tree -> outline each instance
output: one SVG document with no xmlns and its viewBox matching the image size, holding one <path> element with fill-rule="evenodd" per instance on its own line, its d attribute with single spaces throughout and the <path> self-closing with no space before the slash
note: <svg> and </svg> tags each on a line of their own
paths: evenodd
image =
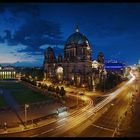
<svg viewBox="0 0 140 140">
<path fill-rule="evenodd" d="M 38 87 L 41 87 L 41 83 L 38 83 Z"/>
<path fill-rule="evenodd" d="M 48 86 L 45 84 L 44 88 L 47 89 L 48 89 Z"/>
<path fill-rule="evenodd" d="M 50 91 L 55 92 L 55 88 L 56 87 L 52 86 L 52 90 Z"/>
<path fill-rule="evenodd" d="M 52 91 L 52 87 L 51 84 L 48 88 L 48 91 Z"/>
<path fill-rule="evenodd" d="M 55 91 L 58 95 L 60 92 L 60 90 L 58 86 L 57 86 L 55 90 Z"/>
<path fill-rule="evenodd" d="M 60 94 L 62 96 L 64 96 L 66 92 L 64 89 L 64 87 L 61 87 Z"/>
</svg>

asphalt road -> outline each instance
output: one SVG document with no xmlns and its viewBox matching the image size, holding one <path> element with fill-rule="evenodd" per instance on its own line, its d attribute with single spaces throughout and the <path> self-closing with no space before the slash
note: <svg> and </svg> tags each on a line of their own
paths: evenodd
<svg viewBox="0 0 140 140">
<path fill-rule="evenodd" d="M 50 124 L 43 127 L 34 129 L 26 132 L 22 132 L 14 134 L 9 134 L 5 136 L 26 136 L 37 137 L 37 136 L 41 137 L 54 136 L 87 136 L 112 136 L 114 133 L 114 131 L 119 122 L 120 126 L 121 125 L 120 120 L 118 121 L 119 118 L 123 116 L 125 112 L 128 108 L 129 102 L 131 95 L 130 89 L 133 90 L 133 81 L 135 78 L 133 77 L 132 79 L 123 86 L 118 89 L 107 96 L 97 104 L 94 107 L 94 100 L 92 100 L 86 96 L 77 96 L 78 98 L 82 98 L 86 101 L 86 106 L 80 108 L 68 116 L 66 115 L 70 112 L 66 112 L 61 114 L 57 117 L 55 122 L 51 123 Z M 57 118 L 60 117 L 59 119 Z"/>
<path fill-rule="evenodd" d="M 132 98 L 132 94 L 136 95 L 136 88 L 139 84 L 134 81 L 131 85 L 130 85 L 120 94 L 111 102 L 106 106 L 106 110 L 105 108 L 99 111 L 101 112 L 98 113 L 104 112 L 102 113 L 104 114 L 95 121 L 91 121 L 94 120 L 95 116 L 92 116 L 87 120 L 81 124 L 80 124 L 76 127 L 66 132 L 61 135 L 57 135 L 63 137 L 71 136 L 80 137 L 107 137 L 122 136 L 126 136 L 127 131 L 128 133 L 129 128 L 132 123 L 133 117 L 133 115 L 130 108 L 131 108 Z M 118 125 L 119 125 L 118 129 L 116 129 Z M 89 123 L 87 122 L 90 121 Z M 123 135 L 124 133 L 125 135 Z M 135 136 L 134 134 L 133 136 Z"/>
<path fill-rule="evenodd" d="M 102 136 L 112 136 L 114 133 L 115 129 L 118 125 L 118 122 L 120 125 L 120 117 L 122 117 L 128 108 L 131 92 L 129 95 L 130 88 L 133 88 L 128 84 L 130 84 L 134 85 L 131 82 L 135 79 L 132 79 L 125 85 L 111 94 L 94 107 L 94 106 L 91 107 L 86 110 L 82 110 L 85 112 L 82 112 L 82 111 L 74 115 L 75 119 L 71 119 L 69 118 L 64 121 L 61 125 L 62 126 L 57 126 L 58 129 L 55 130 L 51 129 L 48 133 L 48 131 L 38 135 L 39 136 L 41 137 L 52 136 L 62 137 L 67 136 L 65 137 L 71 136 L 75 137 L 78 136 L 82 137 L 87 136 L 85 137 L 93 136 L 91 137 L 97 136 L 101 137 Z M 76 123 L 78 124 L 74 126 L 70 129 L 70 127 L 73 124 L 77 124 Z M 126 125 L 124 127 L 128 125 L 128 123 L 126 123 Z"/>
<path fill-rule="evenodd" d="M 140 72 L 136 71 L 135 73 L 136 77 L 134 88 L 135 88 L 135 95 L 133 92 L 133 97 L 132 101 L 131 105 L 132 103 L 132 107 L 133 113 L 131 114 L 133 114 L 131 123 L 129 127 L 124 133 L 120 134 L 120 136 L 125 137 L 123 136 L 128 137 L 140 137 Z"/>
<path fill-rule="evenodd" d="M 59 131 L 59 127 L 60 129 L 63 125 L 62 124 L 64 121 L 66 124 L 67 118 L 68 120 L 71 119 L 75 119 L 75 115 L 76 116 L 79 114 L 83 114 L 80 112 L 84 110 L 81 109 L 85 109 L 90 107 L 90 105 L 91 107 L 93 103 L 91 99 L 87 97 L 88 98 L 84 98 L 87 100 L 86 103 L 87 105 L 83 107 L 80 107 L 80 109 L 78 108 L 71 112 L 71 111 L 66 112 L 62 113 L 59 115 L 55 117 L 51 117 L 48 121 L 47 119 L 48 122 L 51 121 L 49 124 L 38 128 L 36 127 L 34 127 L 34 129 L 26 131 L 16 133 L 8 134 L 10 133 L 0 135 L 2 136 L 11 137 L 25 137 L 34 136 L 32 137 L 38 136 L 42 134 L 47 134 L 48 137 L 49 135 L 49 131 L 50 133 L 53 129 L 53 133 L 55 133 L 54 131 L 60 132 Z M 78 98 L 83 98 L 80 96 L 78 96 Z M 72 95 L 70 96 L 74 96 L 76 95 Z M 45 121 L 44 124 L 46 123 Z M 70 117 L 69 115 L 70 113 Z"/>
<path fill-rule="evenodd" d="M 87 121 L 86 121 L 78 126 L 79 127 L 74 128 L 63 134 L 58 136 L 71 136 L 72 132 L 73 134 L 74 132 L 75 136 L 82 137 L 111 137 L 113 135 L 114 131 L 117 126 L 119 122 L 120 117 L 124 114 L 127 109 L 129 101 L 129 97 L 128 89 L 124 90 L 119 96 L 108 105 L 106 107 L 106 111 L 102 110 L 99 112 L 104 112 L 102 116 L 97 119 L 97 120 L 92 122 L 93 119 L 94 121 L 94 116 L 91 117 L 87 120 L 91 120 L 91 123 L 86 125 Z M 81 128 L 85 126 L 86 128 L 82 131 L 81 133 Z M 124 121 L 120 122 L 123 123 L 123 122 Z M 127 126 L 126 124 L 125 126 Z"/>
</svg>

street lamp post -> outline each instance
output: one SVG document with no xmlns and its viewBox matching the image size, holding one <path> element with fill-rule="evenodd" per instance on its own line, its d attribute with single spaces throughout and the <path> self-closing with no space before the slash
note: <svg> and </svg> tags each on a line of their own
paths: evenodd
<svg viewBox="0 0 140 140">
<path fill-rule="evenodd" d="M 7 124 L 8 123 L 4 122 L 4 128 L 6 132 L 7 130 Z"/>
<path fill-rule="evenodd" d="M 25 125 L 26 127 L 27 119 L 27 108 L 30 106 L 27 104 L 26 103 L 24 108 L 25 114 Z"/>
<path fill-rule="evenodd" d="M 78 91 L 77 93 L 77 109 L 78 107 Z"/>
<path fill-rule="evenodd" d="M 104 88 L 104 93 L 105 91 L 105 81 L 107 73 L 107 72 L 104 68 L 103 72 L 103 76 Z"/>
</svg>

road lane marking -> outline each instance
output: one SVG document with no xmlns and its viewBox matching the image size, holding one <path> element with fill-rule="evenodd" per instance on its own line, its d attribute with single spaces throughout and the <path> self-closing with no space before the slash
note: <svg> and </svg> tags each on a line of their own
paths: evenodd
<svg viewBox="0 0 140 140">
<path fill-rule="evenodd" d="M 58 128 L 66 124 L 63 124 L 56 127 L 57 128 Z"/>
<path fill-rule="evenodd" d="M 93 110 L 98 110 L 102 108 L 108 103 L 113 100 L 116 96 L 126 88 L 126 85 L 130 84 L 132 81 L 133 80 L 129 81 L 123 88 L 119 88 L 121 89 L 114 92 L 112 93 L 114 94 L 110 95 L 112 97 L 108 98 L 106 99 L 108 100 L 103 101 L 101 105 L 100 103 L 97 107 L 99 108 L 94 107 L 96 108 L 92 109 Z M 79 114 L 80 117 L 81 113 L 84 113 L 82 111 L 78 113 L 76 113 L 74 119 L 76 116 L 77 115 Z M 105 129 L 103 127 L 100 128 Z M 116 95 L 114 95 L 115 92 Z M 90 107 L 89 105 L 88 108 Z M 84 117 L 83 114 L 82 116 Z M 88 116 L 90 116 L 89 114 Z M 107 127 L 106 129 L 108 129 Z M 51 131 L 50 129 L 49 131 Z M 82 118 L 82 120 L 83 120 L 83 119 Z M 44 133 L 45 133 L 45 132 L 44 131 Z M 46 131 L 46 133 L 47 133 L 47 132 Z"/>
<path fill-rule="evenodd" d="M 64 118 L 58 121 L 59 122 L 64 121 L 66 118 Z"/>
<path fill-rule="evenodd" d="M 114 131 L 115 130 L 103 127 L 93 124 L 90 125 L 97 127 L 98 128 L 99 128 L 110 131 Z"/>
<path fill-rule="evenodd" d="M 55 129 L 50 129 L 46 131 L 41 133 L 41 134 L 45 134 L 49 132 L 54 130 Z"/>
<path fill-rule="evenodd" d="M 36 137 L 40 135 L 38 134 L 34 135 L 28 137 Z"/>
</svg>

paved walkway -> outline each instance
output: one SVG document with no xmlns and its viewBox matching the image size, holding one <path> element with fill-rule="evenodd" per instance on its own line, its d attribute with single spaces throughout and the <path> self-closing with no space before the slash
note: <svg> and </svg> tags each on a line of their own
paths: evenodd
<svg viewBox="0 0 140 140">
<path fill-rule="evenodd" d="M 52 115 L 57 113 L 57 109 L 62 106 L 62 104 L 56 101 L 48 103 L 42 102 L 35 104 L 30 105 L 28 109 L 27 110 L 27 120 L 30 121 L 36 120 L 36 119 L 44 117 L 52 114 Z M 25 119 L 25 114 L 24 107 L 20 107 L 19 111 L 18 109 L 18 115 L 15 111 L 15 110 L 1 111 L 0 114 L 0 132 L 4 132 L 4 123 L 6 122 L 8 128 L 12 128 L 13 126 L 13 131 L 15 131 L 19 129 L 16 127 L 23 127 Z M 68 97 L 66 97 L 64 98 L 66 102 L 65 101 L 65 106 L 71 107 L 76 105 L 76 103 L 77 103 L 75 98 Z M 14 102 L 15 105 L 17 105 L 12 99 L 12 97 L 8 94 L 11 94 L 7 92 L 6 95 L 6 99 L 10 99 L 10 104 Z M 69 98 L 69 100 L 67 99 Z"/>
<path fill-rule="evenodd" d="M 17 117 L 16 120 L 19 120 L 22 124 L 23 126 L 24 124 L 24 123 L 19 114 L 20 108 L 19 104 L 18 104 L 12 95 L 11 95 L 9 90 L 7 90 L 3 89 L 3 91 L 1 88 L 2 95 L 7 103 L 10 107 L 13 114 L 13 115 Z M 10 116 L 12 115 L 7 115 Z"/>
<path fill-rule="evenodd" d="M 35 107 L 29 107 L 27 111 L 27 118 L 28 122 L 30 120 L 35 120 L 35 119 L 50 115 L 56 113 L 56 109 L 60 107 L 62 105 L 59 103 L 52 103 L 54 104 L 50 103 L 52 104 L 43 105 L 39 105 Z M 16 117 L 15 112 L 11 111 L 7 112 L 1 112 L 0 115 L 0 125 L 2 126 L 0 130 L 0 132 L 3 132 L 4 130 L 4 125 L 5 121 L 7 123 L 7 127 L 9 128 L 13 127 L 13 129 L 17 129 L 15 127 L 23 126 L 25 125 L 21 124 L 21 120 L 20 122 L 18 118 L 17 120 L 17 115 Z M 18 113 L 20 117 L 24 122 L 25 119 L 24 110 L 19 111 Z"/>
<path fill-rule="evenodd" d="M 38 105 L 40 104 L 36 105 L 31 106 L 33 105 L 31 105 L 27 110 L 27 120 L 35 120 L 35 119 L 43 117 L 51 114 L 55 114 L 57 112 L 57 108 L 61 107 L 63 105 L 57 102 L 54 103 L 46 104 Z M 11 129 L 15 130 L 14 129 L 16 130 L 14 131 L 19 130 L 19 127 L 21 127 L 18 123 L 22 124 L 21 123 L 20 121 L 12 110 L 7 111 L 9 112 L 5 111 L 7 112 L 1 112 L 0 115 L 0 125 L 3 125 L 4 127 L 4 122 L 8 123 L 7 124 L 8 129 L 10 127 L 15 127 Z M 69 96 L 70 97 L 65 97 L 65 106 L 71 107 L 76 105 L 77 103 L 77 99 L 73 98 L 72 98 Z M 22 109 L 18 110 L 18 113 L 21 119 L 22 120 L 24 121 L 25 119 L 24 108 L 20 108 Z M 0 130 L 0 132 L 4 132 L 3 126 Z M 73 88 L 72 91 L 74 90 Z M 70 87 L 69 89 L 71 89 Z M 9 97 L 8 95 L 7 97 Z M 15 102 L 14 104 L 16 104 Z M 40 123 L 42 123 L 41 121 Z M 16 128 L 15 126 L 16 124 Z M 69 101 L 68 99 L 69 98 Z M 13 103 L 13 100 L 12 101 Z"/>
<path fill-rule="evenodd" d="M 3 89 L 2 92 L 3 90 L 3 94 L 2 94 L 4 98 L 7 103 L 8 105 L 9 103 L 9 105 L 14 111 L 18 112 L 20 110 L 20 106 L 19 105 L 14 98 L 10 93 L 10 91 L 8 90 Z"/>
</svg>

